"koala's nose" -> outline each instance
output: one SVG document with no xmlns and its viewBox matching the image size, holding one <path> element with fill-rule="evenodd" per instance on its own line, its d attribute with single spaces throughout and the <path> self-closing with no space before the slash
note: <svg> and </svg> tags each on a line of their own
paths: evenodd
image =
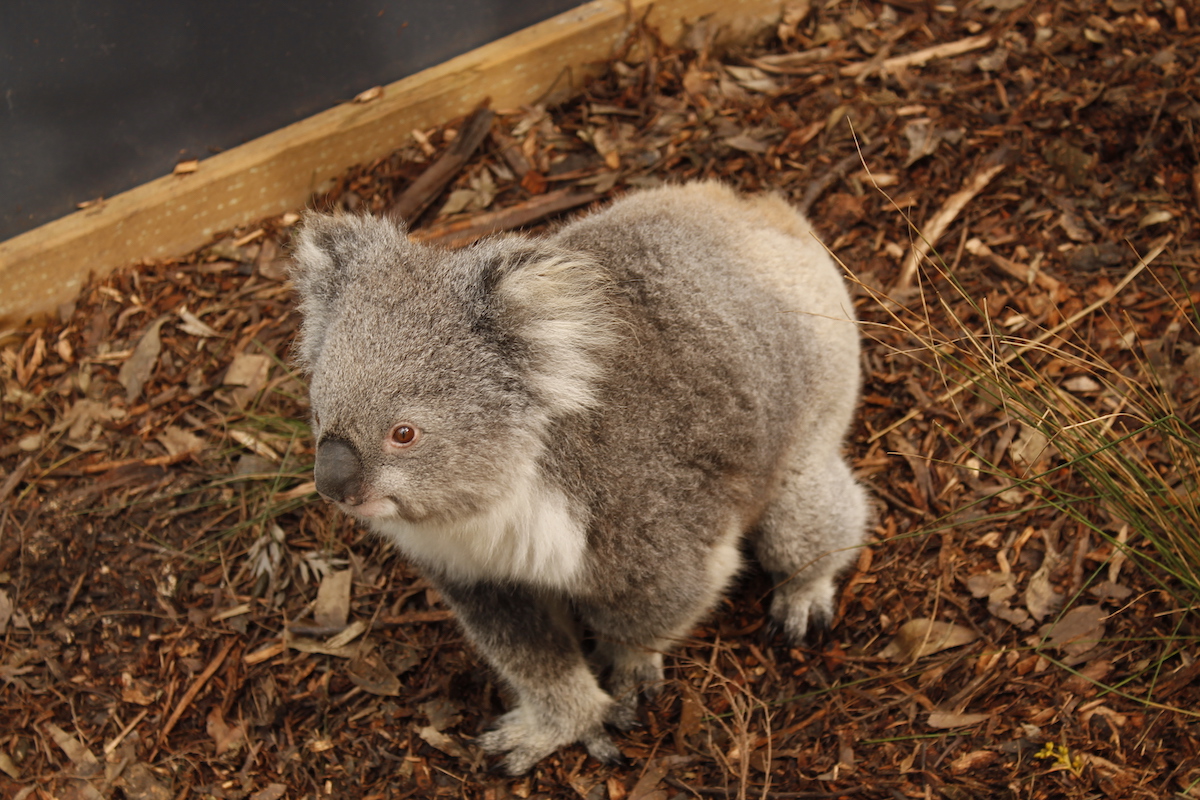
<svg viewBox="0 0 1200 800">
<path fill-rule="evenodd" d="M 336 438 L 329 438 L 322 441 L 318 445 L 314 470 L 316 488 L 321 495 L 332 500 L 353 505 L 357 505 L 362 502 L 363 475 L 361 461 L 354 447 L 347 441 Z"/>
</svg>

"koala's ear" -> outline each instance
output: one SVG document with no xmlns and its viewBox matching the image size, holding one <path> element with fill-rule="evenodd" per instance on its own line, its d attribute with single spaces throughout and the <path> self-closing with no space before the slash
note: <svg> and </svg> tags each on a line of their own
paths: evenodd
<svg viewBox="0 0 1200 800">
<path fill-rule="evenodd" d="M 347 285 L 359 270 L 366 268 L 406 241 L 403 227 L 394 222 L 363 216 L 333 215 L 309 212 L 303 219 L 293 242 L 292 260 L 288 270 L 299 298 L 302 321 L 295 355 L 300 366 L 310 370 L 319 354 L 326 330 L 333 319 L 338 301 Z"/>
<path fill-rule="evenodd" d="M 615 338 L 615 317 L 609 304 L 610 280 L 603 269 L 585 254 L 561 249 L 544 243 L 514 238 L 502 241 L 501 253 L 486 281 L 499 309 L 499 320 L 507 335 L 522 341 L 526 347 L 529 384 L 546 408 L 555 413 L 578 411 L 592 406 L 596 402 L 595 388 L 603 370 L 602 363 Z"/>
</svg>

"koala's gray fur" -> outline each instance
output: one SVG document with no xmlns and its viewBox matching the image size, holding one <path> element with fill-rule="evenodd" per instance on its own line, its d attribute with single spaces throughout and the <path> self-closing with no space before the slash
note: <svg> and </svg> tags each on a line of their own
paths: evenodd
<svg viewBox="0 0 1200 800">
<path fill-rule="evenodd" d="M 297 358 L 310 375 L 318 490 L 399 546 L 443 594 L 473 642 L 515 691 L 517 703 L 479 743 L 517 774 L 560 747 L 580 740 L 599 759 L 620 757 L 603 727 L 634 724 L 638 690 L 652 691 L 662 681 L 662 653 L 708 611 L 740 566 L 739 541 L 749 534 L 763 565 L 778 579 L 770 614 L 794 640 L 833 613 L 834 577 L 851 559 L 865 529 L 866 500 L 840 453 L 858 392 L 858 336 L 843 279 L 804 218 L 777 196 L 743 198 L 711 181 L 637 192 L 542 239 L 497 236 L 455 253 L 415 244 L 394 223 L 363 217 L 309 215 L 299 236 L 293 273 L 304 317 Z M 590 667 L 581 648 L 578 622 L 592 631 L 598 643 Z"/>
</svg>

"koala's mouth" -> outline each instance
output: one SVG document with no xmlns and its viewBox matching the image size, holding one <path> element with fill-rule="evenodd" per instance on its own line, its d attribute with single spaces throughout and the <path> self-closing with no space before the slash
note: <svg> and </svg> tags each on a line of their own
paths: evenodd
<svg viewBox="0 0 1200 800">
<path fill-rule="evenodd" d="M 356 504 L 337 502 L 338 507 L 350 515 L 365 521 L 397 519 L 412 523 L 418 523 L 425 517 L 416 510 L 401 502 L 398 498 L 389 496 L 381 496 Z"/>
</svg>

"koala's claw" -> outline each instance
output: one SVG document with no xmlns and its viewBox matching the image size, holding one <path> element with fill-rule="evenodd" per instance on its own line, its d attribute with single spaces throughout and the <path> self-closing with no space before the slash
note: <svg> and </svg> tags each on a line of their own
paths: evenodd
<svg viewBox="0 0 1200 800">
<path fill-rule="evenodd" d="M 642 725 L 637 714 L 637 699 L 635 694 L 632 698 L 622 698 L 612 704 L 605 717 L 605 723 L 621 731 L 627 731 Z"/>
<path fill-rule="evenodd" d="M 626 758 L 607 735 L 602 731 L 592 732 L 581 740 L 590 755 L 605 765 L 618 766 L 627 763 Z"/>
<path fill-rule="evenodd" d="M 624 758 L 599 724 L 580 733 L 567 732 L 552 724 L 539 723 L 521 709 L 517 709 L 498 718 L 493 729 L 478 737 L 477 742 L 484 752 L 490 755 L 506 754 L 499 763 L 500 770 L 514 776 L 524 774 L 537 763 L 560 748 L 578 741 L 584 745 L 591 756 L 606 764 L 617 764 Z"/>
</svg>

